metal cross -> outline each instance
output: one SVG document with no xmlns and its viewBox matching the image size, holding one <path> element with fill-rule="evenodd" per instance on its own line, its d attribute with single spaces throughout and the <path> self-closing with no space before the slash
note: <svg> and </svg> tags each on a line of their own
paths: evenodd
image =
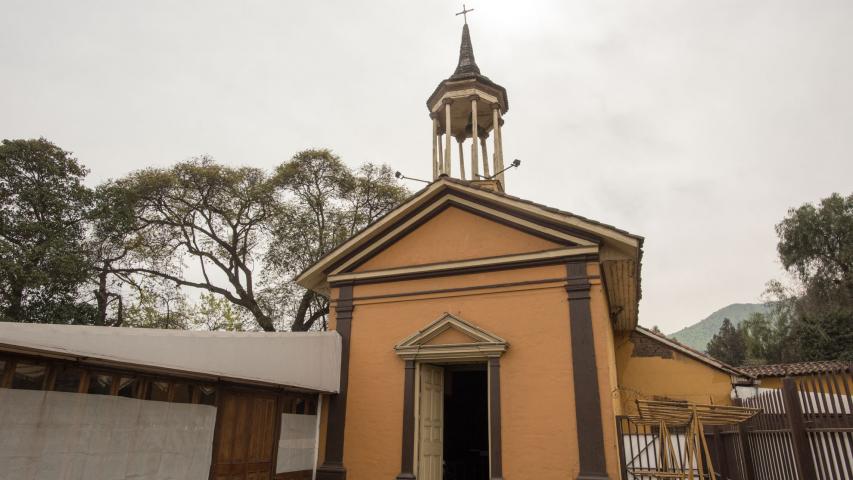
<svg viewBox="0 0 853 480">
<path fill-rule="evenodd" d="M 466 9 L 465 4 L 463 4 L 463 9 L 462 11 L 455 14 L 457 16 L 461 14 L 463 15 L 464 22 L 467 26 L 467 14 L 475 9 L 471 8 L 473 9 Z"/>
</svg>

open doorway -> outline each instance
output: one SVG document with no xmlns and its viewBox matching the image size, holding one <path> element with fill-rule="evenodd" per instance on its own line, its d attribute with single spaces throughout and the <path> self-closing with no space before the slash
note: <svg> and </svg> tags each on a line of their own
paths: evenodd
<svg viewBox="0 0 853 480">
<path fill-rule="evenodd" d="M 484 364 L 437 365 L 421 364 L 420 371 L 419 416 L 419 451 L 418 480 L 489 480 L 489 436 L 488 373 Z"/>
<path fill-rule="evenodd" d="M 489 476 L 488 411 L 488 402 L 487 395 L 488 381 L 486 368 L 484 364 L 445 366 L 444 385 L 444 439 L 443 446 L 444 468 L 443 480 L 488 480 Z"/>
</svg>

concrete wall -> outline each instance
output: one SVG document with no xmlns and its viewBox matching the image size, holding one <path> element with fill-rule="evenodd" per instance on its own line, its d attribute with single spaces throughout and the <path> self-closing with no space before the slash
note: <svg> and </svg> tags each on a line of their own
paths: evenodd
<svg viewBox="0 0 853 480">
<path fill-rule="evenodd" d="M 210 465 L 216 409 L 212 406 L 145 401 L 121 397 L 44 391 L 0 389 L 0 480 L 51 480 L 55 479 L 80 480 L 108 480 L 131 479 L 138 480 L 207 479 Z"/>
</svg>

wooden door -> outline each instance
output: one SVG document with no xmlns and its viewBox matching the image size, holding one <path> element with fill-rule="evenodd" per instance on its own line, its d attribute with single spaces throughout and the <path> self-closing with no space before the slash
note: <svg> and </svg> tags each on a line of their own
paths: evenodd
<svg viewBox="0 0 853 480">
<path fill-rule="evenodd" d="M 214 480 L 271 480 L 274 476 L 275 462 L 278 444 L 278 435 L 281 416 L 278 396 L 274 394 L 226 390 L 222 389 L 219 394 L 216 431 L 214 443 L 211 477 Z"/>
<path fill-rule="evenodd" d="M 443 460 L 443 446 L 444 374 L 443 367 L 421 364 L 419 399 L 419 449 L 418 480 L 442 480 Z"/>
</svg>

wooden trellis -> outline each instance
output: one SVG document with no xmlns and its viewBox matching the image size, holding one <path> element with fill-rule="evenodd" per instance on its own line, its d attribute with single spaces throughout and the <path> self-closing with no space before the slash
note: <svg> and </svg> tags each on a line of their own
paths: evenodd
<svg viewBox="0 0 853 480">
<path fill-rule="evenodd" d="M 630 472 L 635 478 L 674 479 L 694 480 L 699 479 L 715 479 L 715 473 L 705 434 L 705 426 L 718 426 L 735 425 L 745 421 L 759 413 L 760 409 L 740 407 L 698 404 L 670 401 L 637 400 L 639 415 L 629 418 L 632 423 L 657 430 L 660 448 L 655 449 L 656 460 L 653 467 L 633 468 Z M 673 441 L 680 442 L 682 435 L 685 448 L 677 453 Z M 679 433 L 673 434 L 674 429 Z"/>
</svg>

